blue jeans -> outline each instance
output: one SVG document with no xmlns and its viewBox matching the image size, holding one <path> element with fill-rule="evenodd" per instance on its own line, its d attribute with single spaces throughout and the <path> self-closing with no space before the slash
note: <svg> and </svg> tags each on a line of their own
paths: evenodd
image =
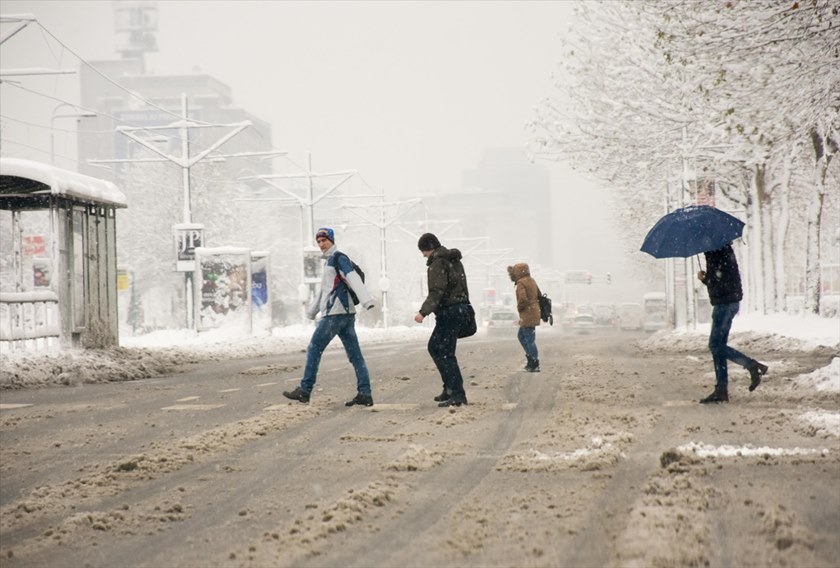
<svg viewBox="0 0 840 568">
<path fill-rule="evenodd" d="M 369 374 L 360 347 L 357 335 L 355 331 L 355 314 L 342 314 L 322 317 L 318 323 L 309 343 L 306 356 L 306 365 L 300 387 L 302 391 L 309 393 L 313 390 L 322 354 L 328 345 L 337 334 L 340 339 L 349 359 L 355 370 L 358 394 L 370 396 L 371 392 Z"/>
<path fill-rule="evenodd" d="M 527 357 L 534 360 L 538 360 L 538 350 L 536 344 L 536 340 L 535 327 L 520 327 L 517 336 L 520 343 L 525 351 Z"/>
<path fill-rule="evenodd" d="M 456 357 L 457 340 L 459 331 L 463 328 L 465 319 L 470 317 L 468 309 L 469 304 L 464 303 L 441 308 L 435 313 L 436 317 L 435 327 L 428 342 L 428 350 L 441 376 L 444 388 L 454 400 L 465 400 L 466 396 L 463 384 L 463 378 Z"/>
<path fill-rule="evenodd" d="M 708 345 L 712 355 L 715 369 L 717 387 L 728 388 L 728 374 L 727 361 L 730 360 L 746 368 L 752 367 L 756 362 L 742 353 L 727 345 L 732 322 L 739 309 L 739 302 L 723 304 L 713 306 L 711 328 Z"/>
</svg>

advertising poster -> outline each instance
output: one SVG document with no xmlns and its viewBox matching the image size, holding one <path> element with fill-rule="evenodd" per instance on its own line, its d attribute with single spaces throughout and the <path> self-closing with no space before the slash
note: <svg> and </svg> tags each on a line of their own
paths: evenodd
<svg viewBox="0 0 840 568">
<path fill-rule="evenodd" d="M 259 252 L 255 251 L 251 253 L 251 295 L 253 312 L 252 317 L 252 322 L 255 329 L 270 329 L 271 323 L 271 307 L 269 293 L 269 257 L 268 252 Z"/>
<path fill-rule="evenodd" d="M 43 258 L 37 258 L 32 261 L 33 277 L 33 284 L 35 288 L 49 288 L 51 281 L 51 263 L 49 259 Z"/>
<path fill-rule="evenodd" d="M 196 248 L 196 267 L 197 279 L 195 308 L 197 313 L 195 320 L 197 330 L 205 330 L 219 328 L 244 327 L 250 334 L 251 324 L 251 259 L 249 250 L 237 247 L 221 247 L 217 248 Z"/>
<path fill-rule="evenodd" d="M 117 292 L 123 292 L 128 291 L 130 287 L 130 282 L 128 270 L 123 268 L 117 268 Z"/>
<path fill-rule="evenodd" d="M 25 235 L 23 238 L 23 255 L 28 257 L 39 256 L 43 256 L 47 254 L 47 239 L 42 235 Z"/>
</svg>

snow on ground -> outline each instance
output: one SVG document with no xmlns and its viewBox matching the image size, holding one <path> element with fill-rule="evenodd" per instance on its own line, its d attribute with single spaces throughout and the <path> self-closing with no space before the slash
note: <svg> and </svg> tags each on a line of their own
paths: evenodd
<svg viewBox="0 0 840 568">
<path fill-rule="evenodd" d="M 9 351 L 5 345 L 0 353 L 0 390 L 56 385 L 75 385 L 134 380 L 164 375 L 184 365 L 229 359 L 254 358 L 267 355 L 300 352 L 302 365 L 306 346 L 313 329 L 311 325 L 294 325 L 273 330 L 261 336 L 245 336 L 239 331 L 214 330 L 200 333 L 186 330 L 160 331 L 141 336 L 121 338 L 121 346 L 102 350 L 60 350 L 44 352 Z M 826 318 L 780 314 L 769 315 L 747 314 L 735 318 L 730 339 L 732 345 L 747 352 L 806 352 L 840 348 L 840 318 Z M 645 351 L 675 352 L 706 351 L 710 324 L 701 324 L 694 330 L 684 329 L 661 331 L 637 343 Z M 432 328 L 425 324 L 412 327 L 399 326 L 386 329 L 357 327 L 361 345 L 407 341 L 426 341 Z M 800 387 L 830 393 L 840 392 L 840 355 L 827 366 L 793 378 Z M 818 429 L 840 436 L 840 413 L 810 410 L 800 417 Z M 328 349 L 342 349 L 340 341 L 334 341 Z"/>
</svg>

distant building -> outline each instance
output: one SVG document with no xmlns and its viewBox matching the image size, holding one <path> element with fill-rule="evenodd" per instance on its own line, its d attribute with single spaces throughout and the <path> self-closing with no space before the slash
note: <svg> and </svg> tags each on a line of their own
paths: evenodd
<svg viewBox="0 0 840 568">
<path fill-rule="evenodd" d="M 216 124 L 233 124 L 249 120 L 252 124 L 221 147 L 218 153 L 228 154 L 272 150 L 271 125 L 245 110 L 234 105 L 230 87 L 208 74 L 169 75 L 146 75 L 141 59 L 124 59 L 119 60 L 91 62 L 93 66 L 128 90 L 155 104 L 158 108 L 147 105 L 111 83 L 87 66 L 80 68 L 81 106 L 95 110 L 97 117 L 85 118 L 79 136 L 79 154 L 83 172 L 103 177 L 103 168 L 84 163 L 90 159 L 125 159 L 135 157 L 140 149 L 124 135 L 116 131 L 118 126 L 140 127 L 145 126 L 160 126 L 175 123 L 182 111 L 181 94 L 186 94 L 189 118 L 194 121 Z M 271 162 L 267 160 L 262 162 L 237 158 L 226 161 L 222 167 L 232 180 L 243 175 L 271 173 Z M 221 128 L 191 129 L 190 138 L 191 156 L 227 134 L 228 130 Z M 181 142 L 175 130 L 160 132 L 170 139 L 161 149 L 172 155 L 181 156 Z M 113 170 L 118 172 L 121 168 L 117 165 Z M 260 171 L 254 171 L 256 162 Z"/>
<path fill-rule="evenodd" d="M 522 148 L 498 148 L 485 150 L 476 168 L 464 171 L 462 177 L 462 190 L 424 197 L 429 204 L 429 209 L 442 220 L 459 216 L 458 233 L 465 237 L 488 236 L 488 248 L 494 249 L 511 248 L 513 257 L 537 264 L 551 265 L 553 257 L 552 244 L 550 171 L 544 166 L 530 162 Z"/>
</svg>

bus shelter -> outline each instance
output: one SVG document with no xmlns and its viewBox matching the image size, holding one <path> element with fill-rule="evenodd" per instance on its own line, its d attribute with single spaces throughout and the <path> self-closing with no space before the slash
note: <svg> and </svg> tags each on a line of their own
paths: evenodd
<svg viewBox="0 0 840 568">
<path fill-rule="evenodd" d="M 29 348 L 57 343 L 63 347 L 101 348 L 119 344 L 117 301 L 116 234 L 116 209 L 126 207 L 125 195 L 110 182 L 38 162 L 12 158 L 0 158 L 0 347 Z"/>
</svg>

